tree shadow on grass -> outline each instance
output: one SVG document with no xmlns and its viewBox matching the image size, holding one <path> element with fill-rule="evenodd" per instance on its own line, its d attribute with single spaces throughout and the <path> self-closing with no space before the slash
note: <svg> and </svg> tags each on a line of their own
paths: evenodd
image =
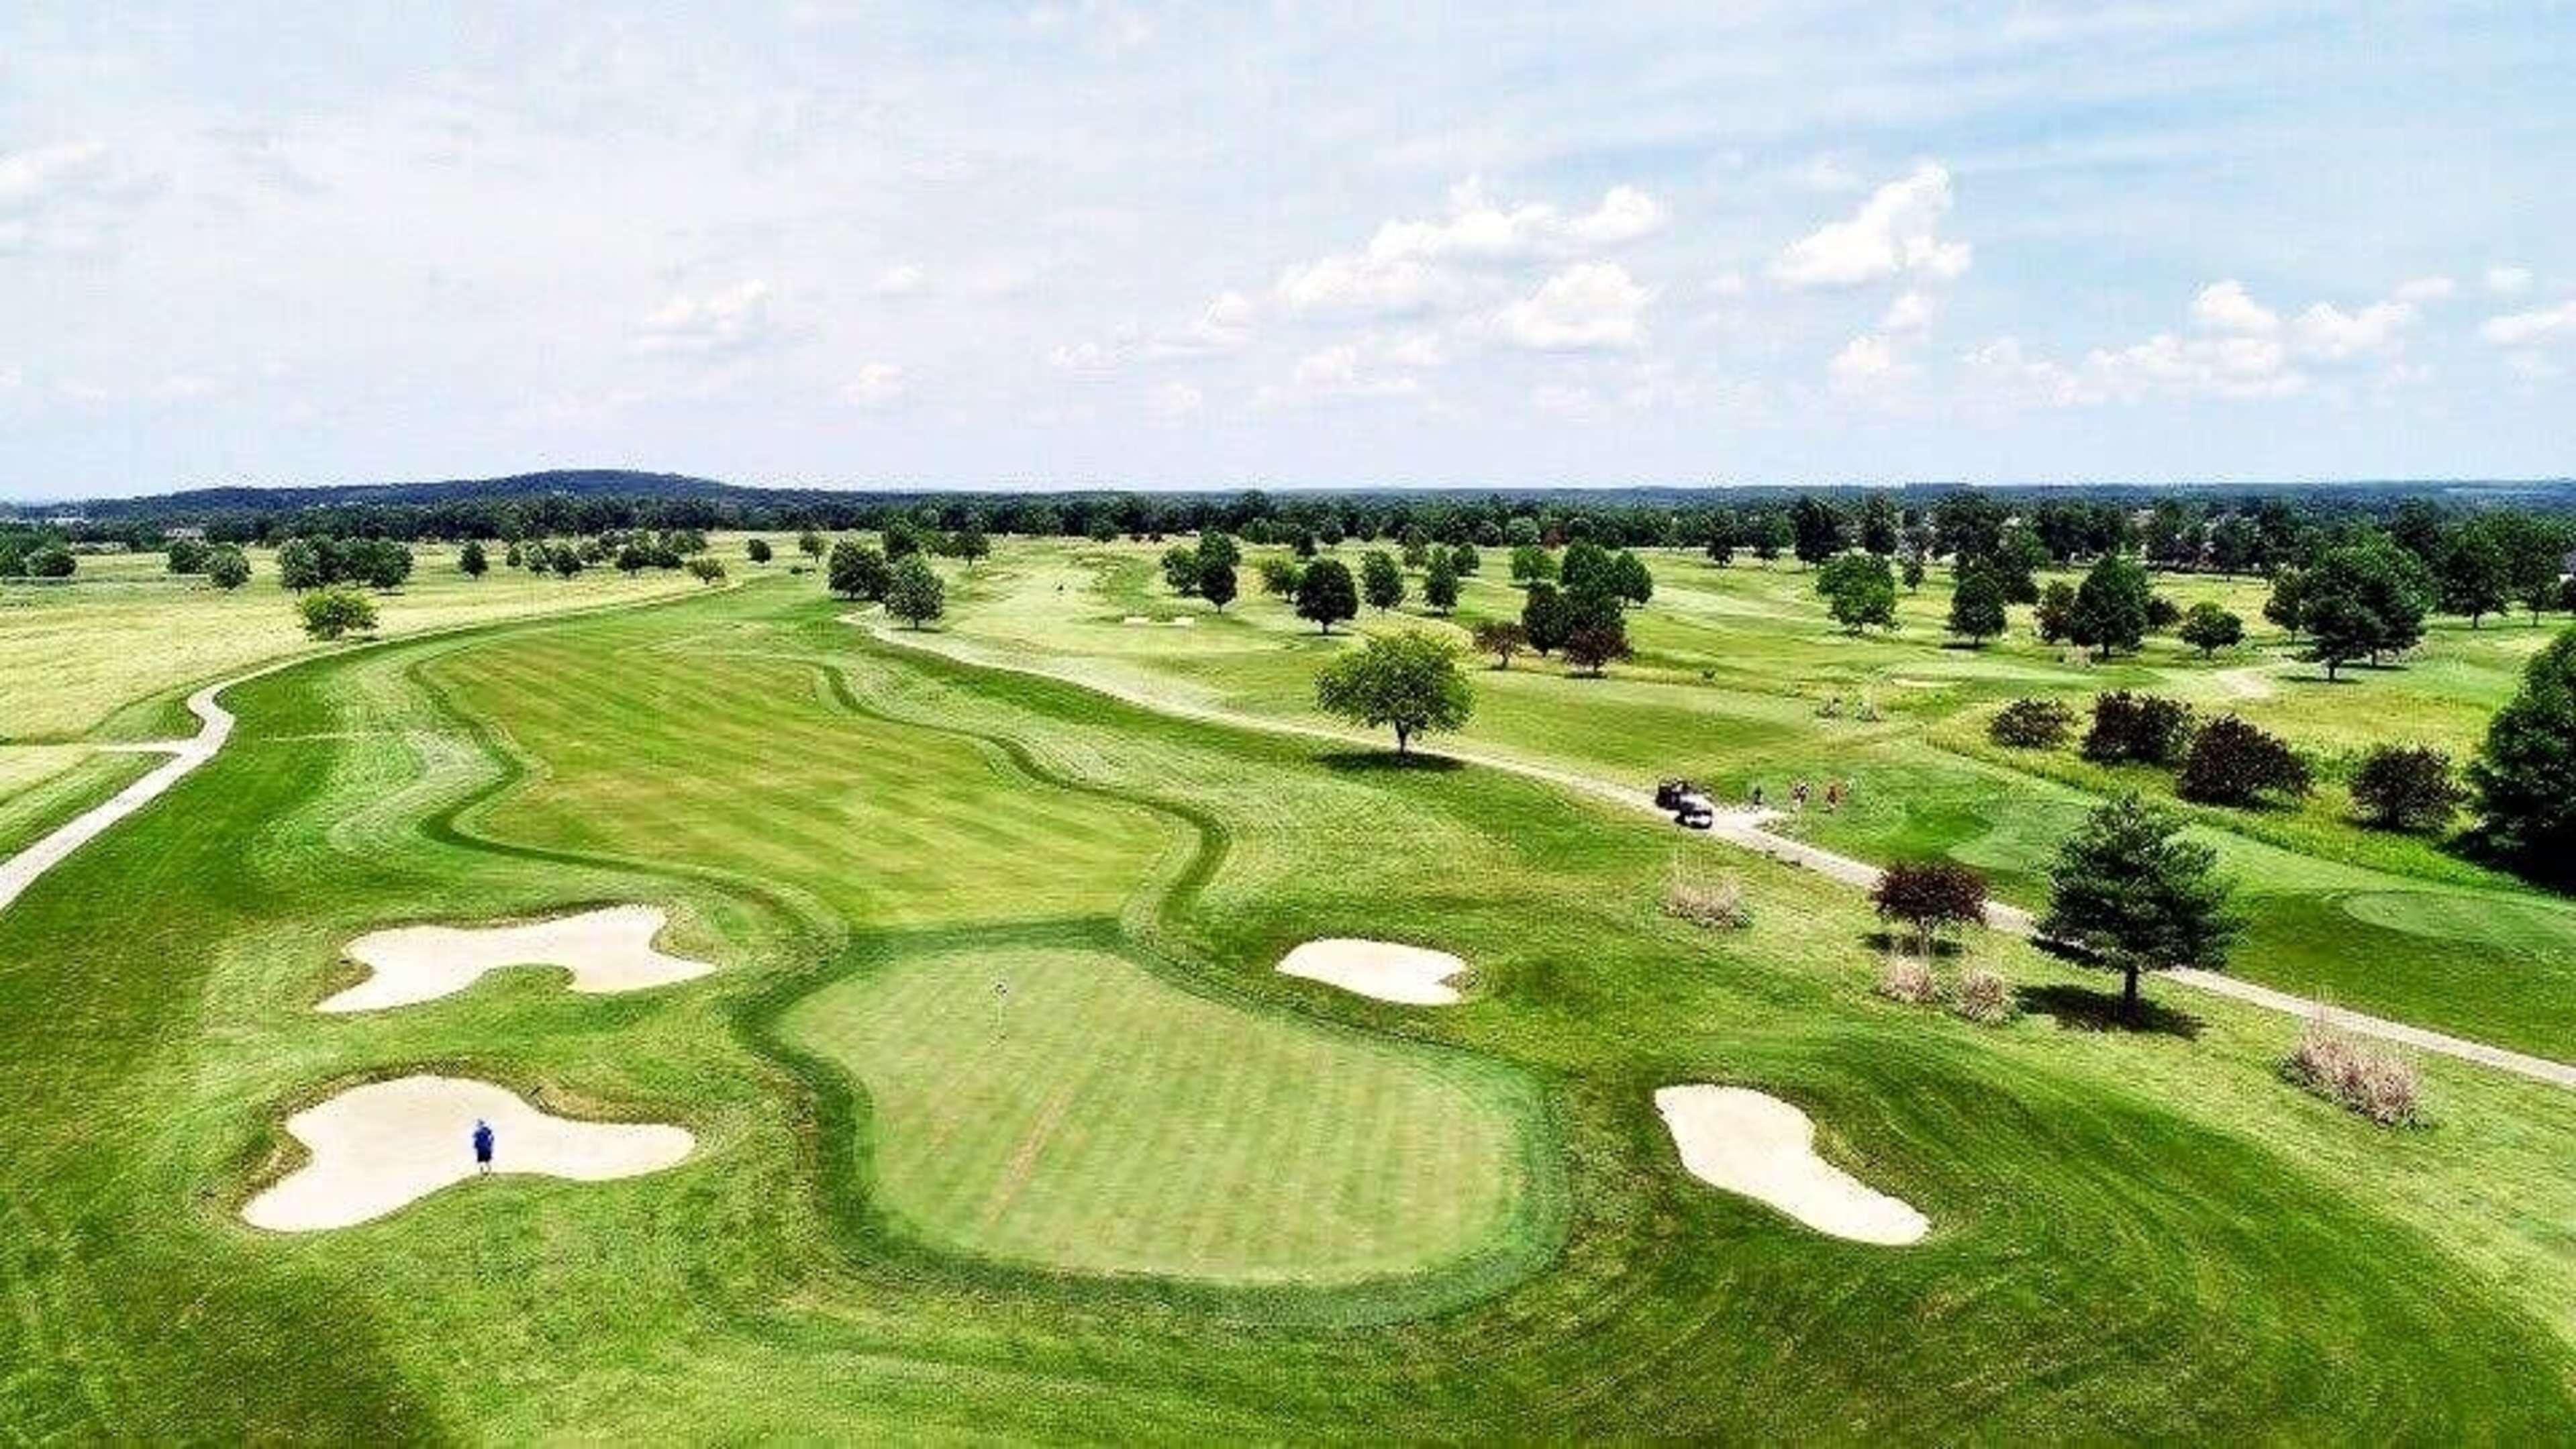
<svg viewBox="0 0 2576 1449">
<path fill-rule="evenodd" d="M 1439 773 L 1453 772 L 1463 768 L 1463 762 L 1447 756 L 1417 753 L 1399 755 L 1390 749 L 1383 751 L 1349 751 L 1328 753 L 1317 757 L 1326 768 L 1345 773 L 1416 772 Z"/>
<path fill-rule="evenodd" d="M 1863 941 L 1871 949 L 1882 954 L 1895 953 L 1912 956 L 1918 954 L 1916 937 L 1911 930 L 1893 931 L 1881 929 L 1864 933 Z M 1964 956 L 1967 948 L 1963 941 L 1935 935 L 1931 943 L 1934 959 L 1949 959 Z"/>
<path fill-rule="evenodd" d="M 2050 984 L 2017 988 L 2016 999 L 2023 1013 L 2049 1016 L 2061 1030 L 2169 1035 L 2188 1040 L 2196 1039 L 2205 1024 L 2200 1017 L 2143 997 L 2134 1016 L 2124 1009 L 2120 995 L 2071 984 Z"/>
</svg>

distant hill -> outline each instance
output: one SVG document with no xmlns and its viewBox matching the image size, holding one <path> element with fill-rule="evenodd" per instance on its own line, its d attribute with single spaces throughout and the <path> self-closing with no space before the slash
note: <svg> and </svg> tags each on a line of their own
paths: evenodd
<svg viewBox="0 0 2576 1449">
<path fill-rule="evenodd" d="M 723 500 L 757 492 L 701 477 L 620 469 L 551 470 L 493 478 L 268 488 L 235 486 L 186 490 L 164 494 L 19 507 L 28 514 L 77 512 L 98 520 L 146 514 L 151 516 L 275 511 L 322 507 L 372 505 L 425 505 L 469 500 L 545 496 Z"/>
</svg>

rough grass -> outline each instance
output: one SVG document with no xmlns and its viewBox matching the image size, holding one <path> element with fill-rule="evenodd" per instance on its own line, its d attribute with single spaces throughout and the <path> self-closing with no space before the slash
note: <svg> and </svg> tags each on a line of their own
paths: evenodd
<svg viewBox="0 0 2576 1449">
<path fill-rule="evenodd" d="M 1664 831 L 1497 771 L 1336 771 L 1327 746 L 1174 721 L 1073 689 L 879 649 L 806 590 L 782 586 L 321 660 L 242 688 L 236 746 L 0 913 L 0 1295 L 0 1434 L 20 1439 L 1419 1438 L 2554 1440 L 2576 1416 L 2575 1101 L 2455 1062 L 2427 1065 L 2445 1106 L 2435 1130 L 2390 1135 L 2280 1081 L 2278 1019 L 2210 1000 L 2197 1038 L 2061 1030 L 2043 1014 L 1994 1029 L 1869 1001 L 1866 902 L 1810 873 L 1743 859 L 1753 927 L 1710 934 L 1661 915 Z M 865 991 L 917 932 L 1044 932 L 1072 914 L 1120 964 L 1282 1043 L 1322 1029 L 1436 1073 L 1448 1061 L 1534 1085 L 1563 1196 L 1552 1252 L 1390 1280 L 1219 1291 L 1174 1278 L 1043 1271 L 935 1240 L 878 1203 L 863 1145 L 882 1141 L 868 1065 L 799 1061 L 768 1030 L 816 992 Z M 232 1217 L 278 1146 L 281 1116 L 339 1081 L 431 1065 L 473 1071 L 565 1102 L 687 1124 L 702 1150 L 674 1172 L 603 1185 L 495 1178 L 349 1232 L 279 1240 Z M 308 1011 L 347 937 L 386 920 L 498 916 L 632 898 L 673 908 L 677 946 L 724 969 L 675 991 L 581 999 L 534 973 L 506 974 L 419 1010 L 327 1023 Z M 1942 1225 L 1906 1254 L 1860 1253 L 1688 1179 L 1650 1109 L 1656 1085 L 1737 1081 L 1792 1097 L 1820 1123 L 1820 1149 Z M 1333 933 L 1436 942 L 1475 963 L 1486 989 L 1438 1014 L 1293 990 L 1270 969 L 1287 943 Z M 2072 979 L 2015 942 L 1978 937 L 1978 955 L 2023 986 Z M 1170 1046 L 1131 1028 L 1071 1057 L 1139 1063 Z M 1020 1067 L 1039 1101 L 1061 1052 Z M 1239 1113 L 1303 1111 L 1306 1092 Z"/>
<path fill-rule="evenodd" d="M 1945 649 L 1946 574 L 1902 599 L 1895 633 L 1846 636 L 1826 619 L 1806 571 L 1741 562 L 1725 570 L 1686 552 L 1650 551 L 1657 596 L 1632 619 L 1638 659 L 1601 680 L 1570 678 L 1560 661 L 1531 659 L 1476 674 L 1477 711 L 1463 738 L 1476 748 L 1647 789 L 1658 778 L 1686 775 L 1737 801 L 1758 783 L 1779 803 L 1795 781 L 1848 781 L 1852 798 L 1839 813 L 1812 809 L 1783 829 L 1877 862 L 1942 855 L 1986 871 L 1999 899 L 2035 906 L 2055 844 L 2100 797 L 2139 788 L 2173 803 L 2170 772 L 2086 765 L 2071 751 L 2005 751 L 1985 739 L 1986 718 L 2015 697 L 2059 698 L 2082 712 L 2097 689 L 2143 689 L 2238 713 L 2327 762 L 2327 783 L 2304 805 L 2253 810 L 2182 806 L 2242 881 L 2251 934 L 2230 969 L 2273 986 L 2549 1057 L 2576 1053 L 2576 953 L 2564 948 L 2575 907 L 2424 842 L 2356 826 L 2334 762 L 2391 733 L 2466 755 L 2549 628 L 2436 621 L 2424 648 L 2401 668 L 2358 671 L 2356 684 L 2330 687 L 2261 621 L 2262 581 L 2160 576 L 2156 586 L 2179 602 L 2217 601 L 2249 620 L 2249 644 L 2208 661 L 2169 637 L 2151 638 L 2140 655 L 2099 665 L 2034 639 L 2021 609 L 2012 635 L 1976 652 Z M 1219 631 L 1166 647 L 1149 631 L 1092 628 L 1153 594 L 1152 550 L 1139 546 L 1016 546 L 983 577 L 984 595 L 954 612 L 936 646 L 1076 671 L 1171 702 L 1313 725 L 1310 677 L 1320 657 L 1348 646 L 1318 639 L 1278 600 L 1247 596 Z M 1467 585 L 1455 618 L 1363 611 L 1356 633 L 1402 628 L 1463 631 L 1482 619 L 1516 616 L 1521 597 L 1492 566 Z M 2473 934 L 2393 928 L 2341 907 L 2342 900 L 2403 894 L 2427 916 L 2465 913 L 2494 923 Z M 1847 705 L 1839 719 L 1817 713 L 1828 697 Z M 1879 717 L 1851 717 L 1861 700 Z"/>
</svg>

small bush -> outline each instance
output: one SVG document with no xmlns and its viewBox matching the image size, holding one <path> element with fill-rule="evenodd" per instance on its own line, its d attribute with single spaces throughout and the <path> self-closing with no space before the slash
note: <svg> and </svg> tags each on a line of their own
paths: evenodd
<svg viewBox="0 0 2576 1449">
<path fill-rule="evenodd" d="M 2306 1023 L 2296 1048 L 2282 1066 L 2285 1077 L 2298 1086 L 2384 1125 L 2415 1125 L 2421 1121 L 2422 1103 L 2420 1077 L 2414 1064 L 2391 1047 L 2363 1040 L 2317 1016 Z"/>
<path fill-rule="evenodd" d="M 2184 798 L 2200 802 L 2239 806 L 2255 804 L 2268 794 L 2306 795 L 2312 787 L 2311 771 L 2284 741 L 2231 714 L 2216 719 L 2198 733 L 2178 781 L 2178 791 Z"/>
<path fill-rule="evenodd" d="M 2196 731 L 2190 706 L 2169 698 L 2121 690 L 2097 694 L 2092 725 L 2081 747 L 2084 758 L 2106 764 L 2132 762 L 2163 766 L 2174 765 L 2183 758 Z"/>
<path fill-rule="evenodd" d="M 1990 737 L 1998 744 L 2021 749 L 2052 749 L 2062 744 L 2072 729 L 2075 719 L 2073 711 L 2064 703 L 2050 699 L 2026 698 L 2013 701 L 1996 716 L 1989 726 Z"/>
<path fill-rule="evenodd" d="M 1741 877 L 1731 871 L 1712 881 L 1686 879 L 1677 869 L 1667 886 L 1663 906 L 1664 913 L 1706 929 L 1742 929 L 1752 925 L 1752 916 Z"/>
<path fill-rule="evenodd" d="M 1910 1005 L 1922 1005 L 1934 1001 L 1939 993 L 1929 961 L 1924 958 L 1891 953 L 1883 964 L 1877 991 L 1883 997 Z"/>
<path fill-rule="evenodd" d="M 1872 903 L 1881 919 L 1910 925 L 1924 954 L 1929 955 L 1933 938 L 1946 926 L 1984 922 L 1987 885 L 1982 875 L 1970 867 L 1944 860 L 1893 863 L 1885 869 L 1872 892 Z"/>
<path fill-rule="evenodd" d="M 2009 1019 L 2015 1014 L 2013 999 L 2007 983 L 2000 975 L 1985 967 L 1971 967 L 1960 974 L 1952 1007 L 1959 1016 L 1981 1024 L 1996 1024 Z"/>
<path fill-rule="evenodd" d="M 2453 776 L 2450 758 L 2442 751 L 2426 746 L 2380 745 L 2370 748 L 2355 771 L 2350 788 L 2356 811 L 2364 823 L 2378 829 L 2433 833 L 2447 826 L 2467 793 Z"/>
</svg>

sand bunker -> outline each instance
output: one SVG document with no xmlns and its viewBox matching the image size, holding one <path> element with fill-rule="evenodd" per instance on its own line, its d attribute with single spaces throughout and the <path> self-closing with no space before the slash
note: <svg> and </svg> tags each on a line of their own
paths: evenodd
<svg viewBox="0 0 2576 1449">
<path fill-rule="evenodd" d="M 495 1137 L 494 1173 L 540 1174 L 582 1181 L 601 1181 L 657 1171 L 678 1164 L 694 1148 L 693 1136 L 677 1126 L 585 1122 L 550 1116 L 500 1086 L 472 1080 L 420 1075 L 355 1087 L 288 1119 L 287 1129 L 310 1150 L 310 1160 L 246 1204 L 242 1216 L 254 1226 L 285 1233 L 351 1226 L 383 1216 L 437 1191 L 479 1175 L 471 1149 L 476 1121 L 489 1122 Z"/>
<path fill-rule="evenodd" d="M 710 964 L 667 955 L 651 944 L 667 921 L 663 910 L 630 904 L 525 925 L 482 928 L 416 926 L 371 933 L 350 943 L 345 954 L 374 973 L 366 981 L 325 999 L 317 1009 L 327 1012 L 356 1012 L 413 1004 L 463 990 L 488 971 L 509 966 L 553 966 L 568 969 L 576 992 L 607 993 L 647 989 L 693 978 L 715 969 Z"/>
<path fill-rule="evenodd" d="M 1121 623 L 1130 626 L 1146 626 L 1154 624 L 1155 620 L 1147 616 L 1125 616 Z"/>
<path fill-rule="evenodd" d="M 1921 1240 L 1929 1222 L 1911 1206 L 1868 1187 L 1815 1154 L 1813 1124 L 1798 1107 L 1754 1090 L 1708 1085 L 1687 1085 L 1659 1089 L 1654 1100 L 1672 1135 L 1687 1172 L 1719 1188 L 1755 1198 L 1824 1233 L 1852 1240 L 1902 1246 Z"/>
<path fill-rule="evenodd" d="M 1279 972 L 1333 985 L 1356 993 L 1399 1004 L 1427 1006 L 1457 1004 L 1462 996 L 1447 982 L 1466 968 L 1462 960 L 1451 954 L 1405 945 L 1366 940 L 1337 938 L 1310 941 L 1293 948 L 1278 965 Z"/>
</svg>

